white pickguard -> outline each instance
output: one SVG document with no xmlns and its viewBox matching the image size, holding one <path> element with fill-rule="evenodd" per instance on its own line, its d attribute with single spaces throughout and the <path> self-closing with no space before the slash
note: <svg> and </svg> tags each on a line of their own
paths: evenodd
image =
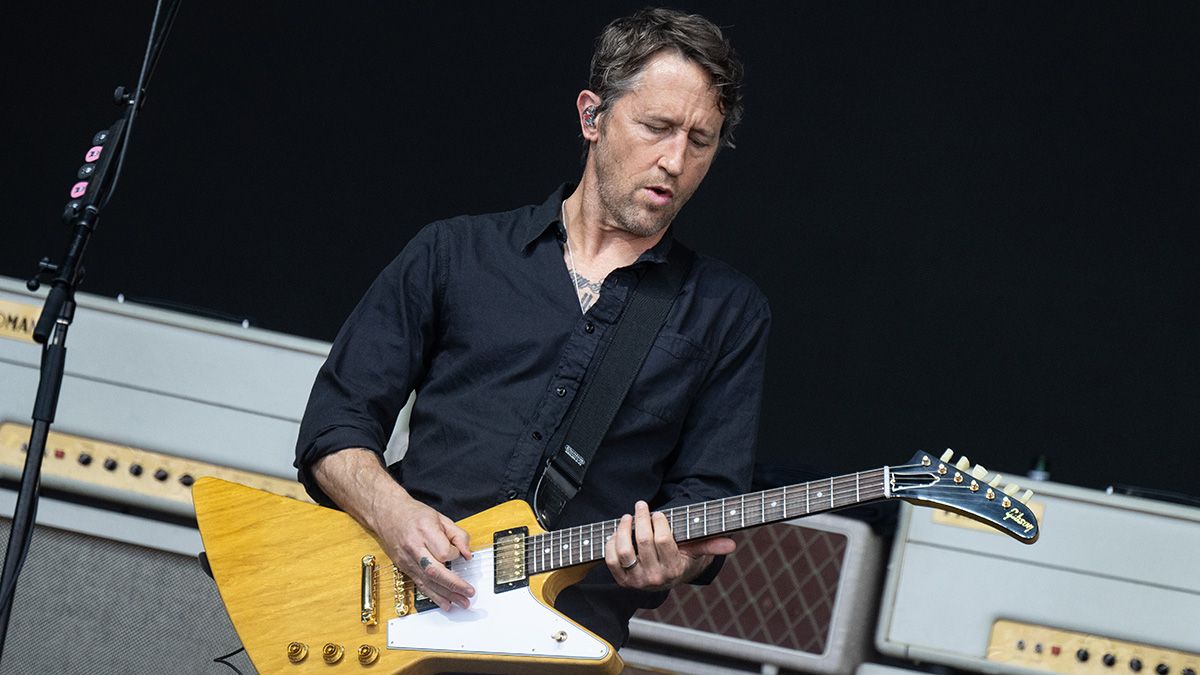
<svg viewBox="0 0 1200 675">
<path fill-rule="evenodd" d="M 388 620 L 388 649 L 452 652 L 575 659 L 603 659 L 608 655 L 610 647 L 536 600 L 527 587 L 496 594 L 494 590 L 493 550 L 476 551 L 471 561 L 455 561 L 450 567 L 476 589 L 468 610 L 456 606 L 448 611 L 434 609 Z"/>
</svg>

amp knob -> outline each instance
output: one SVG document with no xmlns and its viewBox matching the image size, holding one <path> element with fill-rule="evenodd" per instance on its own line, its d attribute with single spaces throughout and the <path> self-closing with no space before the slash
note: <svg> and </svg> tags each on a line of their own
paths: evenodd
<svg viewBox="0 0 1200 675">
<path fill-rule="evenodd" d="M 1089 660 L 1090 655 L 1087 649 L 1081 647 L 1076 653 L 1076 657 L 1079 662 L 1085 662 Z"/>
<path fill-rule="evenodd" d="M 1169 666 L 1164 663 L 1160 663 L 1155 667 L 1155 672 L 1159 675 L 1167 675 L 1171 672 Z"/>
<path fill-rule="evenodd" d="M 1141 660 L 1135 657 L 1130 660 L 1129 665 L 1130 669 L 1135 672 L 1139 672 L 1142 668 L 1143 664 Z"/>
</svg>

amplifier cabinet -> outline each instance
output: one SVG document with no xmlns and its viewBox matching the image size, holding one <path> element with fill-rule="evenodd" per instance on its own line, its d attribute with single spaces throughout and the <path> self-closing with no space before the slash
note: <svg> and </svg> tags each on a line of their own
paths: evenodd
<svg viewBox="0 0 1200 675">
<path fill-rule="evenodd" d="M 78 292 L 76 314 L 68 337 L 65 375 L 54 430 L 99 440 L 294 480 L 292 464 L 298 427 L 315 376 L 329 349 L 326 343 L 117 301 Z M 29 422 L 37 386 L 41 348 L 21 332 L 0 332 L 0 422 Z M 45 290 L 33 295 L 17 281 L 0 277 L 0 309 L 11 318 L 39 315 Z M 15 320 L 6 326 L 23 328 L 28 322 Z"/>
<path fill-rule="evenodd" d="M 641 611 L 630 623 L 631 644 L 620 652 L 627 665 L 688 674 L 766 672 L 782 669 L 815 673 L 851 673 L 870 650 L 870 628 L 877 601 L 882 561 L 881 542 L 865 523 L 836 515 L 822 514 L 735 533 L 738 549 L 728 557 L 718 578 L 708 586 L 681 586 L 674 589 L 664 605 L 653 611 Z"/>
<path fill-rule="evenodd" d="M 17 589 L 0 674 L 98 673 L 184 673 L 202 675 L 228 675 L 234 671 L 212 660 L 241 647 L 212 580 L 203 572 L 195 556 L 201 545 L 195 529 L 43 497 L 39 504 L 38 521 Z M 7 545 L 15 493 L 0 488 L 0 548 Z M 242 653 L 228 659 L 247 675 L 255 671 Z"/>
<path fill-rule="evenodd" d="M 901 505 L 900 526 L 889 563 L 876 636 L 876 647 L 885 654 L 983 672 L 1137 672 L 1129 663 L 1155 673 L 1156 664 L 1075 646 L 1070 640 L 1105 640 L 1144 645 L 1175 653 L 1179 669 L 1160 662 L 1171 674 L 1188 667 L 1188 652 L 1200 652 L 1200 566 L 1200 509 L 1051 483 L 1032 484 L 1036 494 L 1031 506 L 1039 515 L 1042 536 L 1030 547 L 940 511 Z"/>
</svg>

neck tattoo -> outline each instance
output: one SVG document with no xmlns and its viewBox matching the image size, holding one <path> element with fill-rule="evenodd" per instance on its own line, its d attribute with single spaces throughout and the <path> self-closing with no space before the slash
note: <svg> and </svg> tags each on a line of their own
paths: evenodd
<svg viewBox="0 0 1200 675">
<path fill-rule="evenodd" d="M 594 282 L 584 277 L 578 273 L 570 243 L 570 235 L 566 216 L 564 200 L 561 209 L 560 218 L 563 224 L 567 259 L 570 276 L 576 288 L 577 294 L 582 312 L 586 313 L 598 298 L 603 282 Z"/>
</svg>

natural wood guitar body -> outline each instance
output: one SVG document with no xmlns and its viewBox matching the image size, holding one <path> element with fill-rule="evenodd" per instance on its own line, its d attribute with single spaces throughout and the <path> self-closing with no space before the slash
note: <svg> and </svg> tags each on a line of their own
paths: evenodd
<svg viewBox="0 0 1200 675">
<path fill-rule="evenodd" d="M 224 604 L 252 662 L 261 673 L 433 673 L 452 671 L 499 673 L 619 673 L 622 662 L 610 645 L 603 659 L 564 658 L 388 648 L 388 621 L 397 617 L 392 566 L 376 540 L 345 513 L 212 478 L 200 478 L 192 491 L 205 550 Z M 473 551 L 491 547 L 495 532 L 525 526 L 531 534 L 543 533 L 527 504 L 513 500 L 458 522 L 470 535 Z M 527 588 L 508 592 L 527 593 L 548 609 L 560 590 L 580 580 L 591 566 L 586 564 L 530 576 Z M 377 561 L 378 623 L 368 626 L 361 621 L 362 557 L 372 554 Z M 342 649 L 341 657 L 328 664 L 324 651 L 327 644 Z M 300 660 L 289 659 L 289 645 L 303 645 L 307 652 Z M 360 662 L 359 649 L 374 648 L 375 660 L 367 665 Z M 571 622 L 580 640 L 600 638 Z M 397 622 L 401 629 L 418 614 L 411 611 Z"/>
</svg>

